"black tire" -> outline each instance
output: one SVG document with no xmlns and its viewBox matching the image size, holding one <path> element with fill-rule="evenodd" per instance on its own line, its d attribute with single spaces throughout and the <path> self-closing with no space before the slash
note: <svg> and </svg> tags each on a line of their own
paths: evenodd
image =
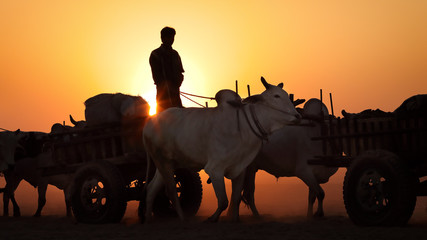
<svg viewBox="0 0 427 240">
<path fill-rule="evenodd" d="M 117 167 L 110 163 L 98 161 L 89 163 L 77 172 L 74 179 L 72 193 L 71 197 L 73 214 L 78 221 L 84 223 L 98 224 L 107 223 L 113 223 L 120 222 L 125 212 L 127 204 L 125 192 L 125 185 L 121 174 Z"/>
<path fill-rule="evenodd" d="M 185 216 L 190 217 L 195 216 L 198 210 L 199 210 L 202 199 L 202 185 L 199 173 L 186 169 L 179 169 L 175 171 L 175 180 L 177 184 L 177 191 L 181 206 L 184 212 Z M 168 197 L 166 196 L 165 191 L 161 191 L 156 198 L 153 205 L 153 211 L 154 215 L 161 217 L 173 217 L 178 216 L 172 205 Z"/>
<path fill-rule="evenodd" d="M 419 181 L 399 159 L 395 154 L 381 150 L 365 152 L 353 162 L 346 173 L 344 180 L 343 193 L 345 207 L 350 219 L 357 225 L 368 226 L 402 226 L 406 225 L 413 213 L 416 202 L 416 189 Z"/>
</svg>

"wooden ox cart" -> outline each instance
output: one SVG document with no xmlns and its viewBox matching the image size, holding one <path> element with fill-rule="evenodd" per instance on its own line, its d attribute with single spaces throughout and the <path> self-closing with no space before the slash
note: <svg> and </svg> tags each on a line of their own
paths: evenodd
<svg viewBox="0 0 427 240">
<path fill-rule="evenodd" d="M 353 222 L 359 225 L 373 226 L 378 225 L 405 225 L 412 215 L 416 202 L 417 196 L 427 196 L 427 181 L 420 182 L 420 178 L 427 176 L 427 117 L 423 116 L 404 118 L 391 116 L 360 119 L 356 118 L 352 119 L 331 117 L 325 121 L 321 136 L 314 138 L 313 141 L 323 141 L 323 155 L 310 160 L 310 164 L 319 164 L 334 167 L 346 167 L 347 171 L 344 179 L 343 194 L 346 211 Z"/>
<path fill-rule="evenodd" d="M 48 176 L 53 175 L 70 174 L 73 181 L 71 200 L 73 213 L 78 222 L 93 223 L 119 222 L 125 213 L 127 201 L 134 200 L 142 200 L 142 189 L 146 181 L 147 169 L 146 154 L 143 148 L 142 133 L 146 118 L 142 118 L 135 121 L 119 124 L 114 124 L 71 130 L 64 133 L 50 134 L 45 144 L 45 151 L 52 151 L 52 165 L 43 167 L 43 175 Z M 195 215 L 200 206 L 202 195 L 202 186 L 199 174 L 185 169 L 179 169 L 175 174 L 177 188 L 183 208 L 188 215 Z M 172 207 L 167 197 L 162 195 L 157 198 L 154 212 L 158 215 L 172 214 Z"/>
</svg>

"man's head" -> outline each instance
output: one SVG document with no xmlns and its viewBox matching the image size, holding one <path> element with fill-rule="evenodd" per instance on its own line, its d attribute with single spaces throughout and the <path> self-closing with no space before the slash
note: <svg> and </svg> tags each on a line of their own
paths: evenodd
<svg viewBox="0 0 427 240">
<path fill-rule="evenodd" d="M 164 27 L 161 31 L 161 39 L 163 44 L 170 46 L 172 46 L 176 32 L 174 28 L 168 27 Z"/>
</svg>

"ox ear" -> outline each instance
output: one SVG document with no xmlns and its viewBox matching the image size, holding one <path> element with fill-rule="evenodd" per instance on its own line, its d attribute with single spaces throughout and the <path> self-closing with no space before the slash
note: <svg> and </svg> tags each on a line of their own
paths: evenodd
<svg viewBox="0 0 427 240">
<path fill-rule="evenodd" d="M 283 89 L 283 85 L 284 87 L 283 83 L 279 83 L 278 86 L 279 87 Z"/>
<path fill-rule="evenodd" d="M 269 89 L 270 85 L 271 84 L 268 84 L 264 77 L 261 77 L 261 81 L 265 88 L 268 89 Z"/>
</svg>

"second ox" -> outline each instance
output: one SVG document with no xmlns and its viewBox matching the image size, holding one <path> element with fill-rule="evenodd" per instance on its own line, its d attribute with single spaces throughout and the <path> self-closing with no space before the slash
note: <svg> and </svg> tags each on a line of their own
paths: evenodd
<svg viewBox="0 0 427 240">
<path fill-rule="evenodd" d="M 308 160 L 313 159 L 322 154 L 322 141 L 313 141 L 312 138 L 321 135 L 322 122 L 328 115 L 328 111 L 325 105 L 319 99 L 310 99 L 304 106 L 302 113 L 303 118 L 301 122 L 300 126 L 286 126 L 279 130 L 274 132 L 269 139 L 263 146 L 261 150 L 253 162 L 248 168 L 246 174 L 243 194 L 243 198 L 250 208 L 255 216 L 259 216 L 255 203 L 254 195 L 255 189 L 255 177 L 258 169 L 264 170 L 276 177 L 291 177 L 295 176 L 301 179 L 309 188 L 309 198 L 307 216 L 313 216 L 313 205 L 316 199 L 318 200 L 318 208 L 314 216 L 320 217 L 324 215 L 323 208 L 324 191 L 319 184 L 326 183 L 329 179 L 339 168 L 333 167 L 328 167 L 320 165 L 309 165 Z"/>
<path fill-rule="evenodd" d="M 245 169 L 253 160 L 261 148 L 263 139 L 276 130 L 288 124 L 298 122 L 301 117 L 291 102 L 287 93 L 282 89 L 283 85 L 274 86 L 267 83 L 264 78 L 260 78 L 266 89 L 262 94 L 249 97 L 246 103 L 242 104 L 240 97 L 230 90 L 223 90 L 217 93 L 218 107 L 205 109 L 199 108 L 171 108 L 153 117 L 146 123 L 143 133 L 143 139 L 148 158 L 152 159 L 157 169 L 153 179 L 148 184 L 146 191 L 146 199 L 145 218 L 147 222 L 151 218 L 153 202 L 157 194 L 164 184 L 172 203 L 181 219 L 185 218 L 177 195 L 174 177 L 174 170 L 181 168 L 189 168 L 197 171 L 204 169 L 211 179 L 218 202 L 217 211 L 207 220 L 218 221 L 220 215 L 229 206 L 225 188 L 224 177 L 232 180 L 232 194 L 231 199 L 235 207 L 240 200 L 243 185 Z M 231 210 L 233 220 L 237 221 L 239 217 L 238 207 Z"/>
</svg>

